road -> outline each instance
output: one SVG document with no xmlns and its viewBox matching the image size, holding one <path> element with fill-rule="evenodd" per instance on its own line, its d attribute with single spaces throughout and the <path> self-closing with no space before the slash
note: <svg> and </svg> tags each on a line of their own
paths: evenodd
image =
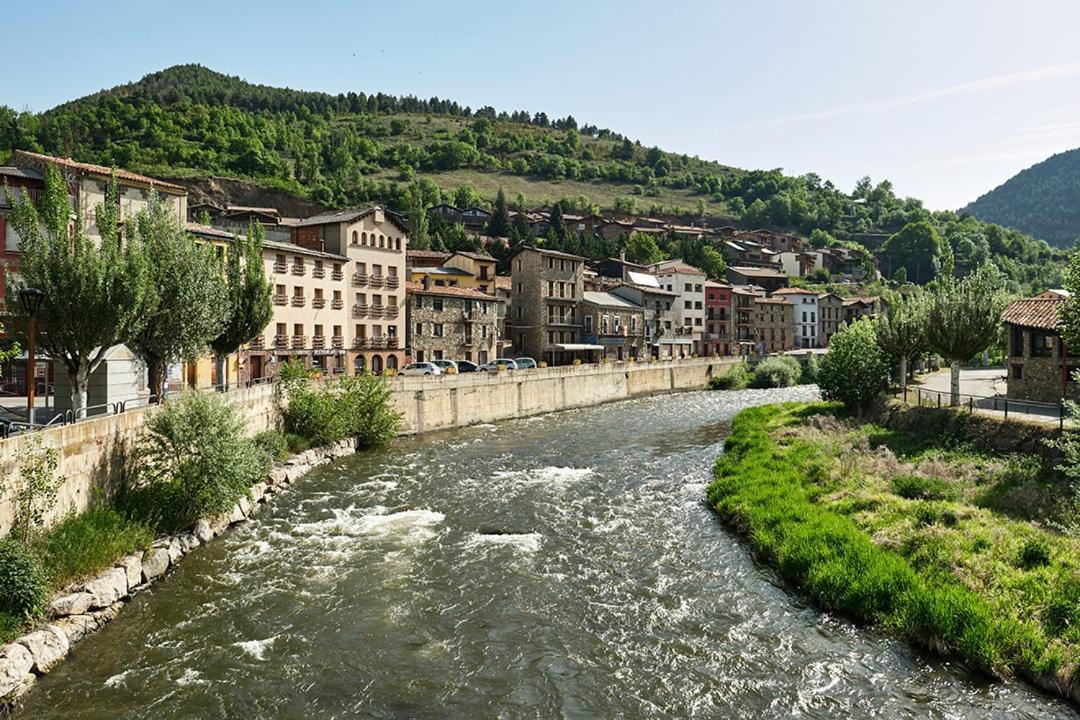
<svg viewBox="0 0 1080 720">
<path fill-rule="evenodd" d="M 962 369 L 960 375 L 960 394 L 981 397 L 1004 396 L 1006 392 L 1006 371 L 1002 368 L 990 368 L 986 369 Z M 921 377 L 918 387 L 931 391 L 950 392 L 950 372 L 948 368 Z"/>
</svg>

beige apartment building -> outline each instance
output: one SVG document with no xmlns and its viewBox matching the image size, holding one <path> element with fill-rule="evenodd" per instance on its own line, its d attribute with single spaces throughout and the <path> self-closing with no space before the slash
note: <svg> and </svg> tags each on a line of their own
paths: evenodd
<svg viewBox="0 0 1080 720">
<path fill-rule="evenodd" d="M 354 372 L 368 370 L 376 373 L 400 368 L 406 361 L 404 337 L 407 228 L 391 214 L 378 206 L 330 213 L 300 220 L 293 238 L 296 246 L 325 254 L 324 261 L 333 262 L 332 257 L 340 258 L 347 289 L 343 291 L 344 306 L 348 309 L 348 320 L 342 329 L 347 361 Z M 323 300 L 332 301 L 332 295 L 324 294 Z M 328 323 L 321 323 L 326 333 Z"/>
</svg>

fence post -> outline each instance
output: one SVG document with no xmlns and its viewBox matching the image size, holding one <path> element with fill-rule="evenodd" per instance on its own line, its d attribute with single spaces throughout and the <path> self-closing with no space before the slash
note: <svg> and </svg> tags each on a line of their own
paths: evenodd
<svg viewBox="0 0 1080 720">
<path fill-rule="evenodd" d="M 1004 419 L 1007 420 L 1008 418 L 1009 407 L 1008 400 L 1007 396 L 1004 400 Z"/>
<path fill-rule="evenodd" d="M 969 397 L 969 413 L 973 413 L 973 409 L 974 409 L 973 405 L 974 397 Z"/>
<path fill-rule="evenodd" d="M 937 408 L 940 409 L 941 405 L 941 394 L 939 391 L 937 394 Z"/>
</svg>

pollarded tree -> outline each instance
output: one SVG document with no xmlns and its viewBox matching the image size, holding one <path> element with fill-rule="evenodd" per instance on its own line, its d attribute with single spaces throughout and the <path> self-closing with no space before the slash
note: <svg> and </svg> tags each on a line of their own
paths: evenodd
<svg viewBox="0 0 1080 720">
<path fill-rule="evenodd" d="M 225 388 L 229 387 L 225 358 L 263 332 L 273 315 L 271 296 L 272 289 L 266 278 L 262 255 L 263 228 L 257 223 L 250 223 L 247 237 L 236 237 L 228 252 L 226 266 L 226 295 L 224 325 L 219 335 L 209 342 L 215 356 L 218 383 Z"/>
<path fill-rule="evenodd" d="M 148 207 L 139 213 L 129 227 L 129 236 L 139 239 L 152 261 L 150 265 L 152 302 L 143 327 L 128 343 L 132 351 L 143 360 L 147 368 L 150 393 L 158 397 L 162 395 L 166 368 L 171 364 L 184 360 L 192 360 L 207 348 L 211 340 L 221 332 L 225 317 L 227 292 L 221 266 L 212 247 L 195 241 L 181 226 L 178 217 L 152 194 Z"/>
<path fill-rule="evenodd" d="M 952 405 L 959 405 L 960 368 L 962 363 L 980 353 L 993 343 L 999 330 L 1000 316 L 1007 302 L 1004 286 L 1004 279 L 995 266 L 987 263 L 961 279 L 944 276 L 933 287 L 926 320 L 928 347 L 950 362 L 951 381 L 950 388 Z"/>
<path fill-rule="evenodd" d="M 886 309 L 875 321 L 874 327 L 878 345 L 889 355 L 898 359 L 901 394 L 906 390 L 908 363 L 926 350 L 927 346 L 926 327 L 929 306 L 925 292 L 917 290 L 907 295 L 899 295 L 890 299 Z"/>
<path fill-rule="evenodd" d="M 44 292 L 45 298 L 38 315 L 39 326 L 38 347 L 45 354 L 62 364 L 69 378 L 72 407 L 78 417 L 85 417 L 89 378 L 114 346 L 127 342 L 141 332 L 151 299 L 149 262 L 138 238 L 121 239 L 118 231 L 119 202 L 115 180 L 108 185 L 105 203 L 97 207 L 95 216 L 98 227 L 102 229 L 100 242 L 86 235 L 82 216 L 77 213 L 73 223 L 67 185 L 53 166 L 46 169 L 45 190 L 36 207 L 24 197 L 13 198 L 12 223 L 21 238 L 20 249 L 22 253 L 19 270 L 8 285 L 6 305 L 20 329 L 27 325 L 18 296 L 21 289 L 31 286 Z"/>
</svg>

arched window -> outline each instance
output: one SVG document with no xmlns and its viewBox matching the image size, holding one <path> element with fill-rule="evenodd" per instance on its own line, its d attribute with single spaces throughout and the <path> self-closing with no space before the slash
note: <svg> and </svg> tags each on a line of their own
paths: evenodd
<svg viewBox="0 0 1080 720">
<path fill-rule="evenodd" d="M 358 235 L 357 231 L 353 230 L 351 234 L 351 244 L 353 245 L 357 245 L 358 243 Z"/>
<path fill-rule="evenodd" d="M 395 241 L 395 249 L 399 251 L 401 250 L 401 238 L 396 236 Z"/>
<path fill-rule="evenodd" d="M 385 247 L 385 236 L 381 234 L 379 236 L 379 247 L 381 248 Z"/>
<path fill-rule="evenodd" d="M 383 365 L 382 358 L 378 355 L 374 355 L 371 359 L 371 370 L 373 374 L 382 374 Z"/>
<path fill-rule="evenodd" d="M 387 368 L 396 370 L 398 367 L 398 359 L 396 355 L 390 355 L 387 357 L 386 364 Z"/>
<path fill-rule="evenodd" d="M 364 232 L 361 235 L 361 242 L 363 245 L 367 245 L 367 234 L 368 233 Z"/>
<path fill-rule="evenodd" d="M 357 374 L 363 374 L 366 370 L 366 361 L 364 355 L 357 355 L 354 360 L 354 372 Z"/>
</svg>

